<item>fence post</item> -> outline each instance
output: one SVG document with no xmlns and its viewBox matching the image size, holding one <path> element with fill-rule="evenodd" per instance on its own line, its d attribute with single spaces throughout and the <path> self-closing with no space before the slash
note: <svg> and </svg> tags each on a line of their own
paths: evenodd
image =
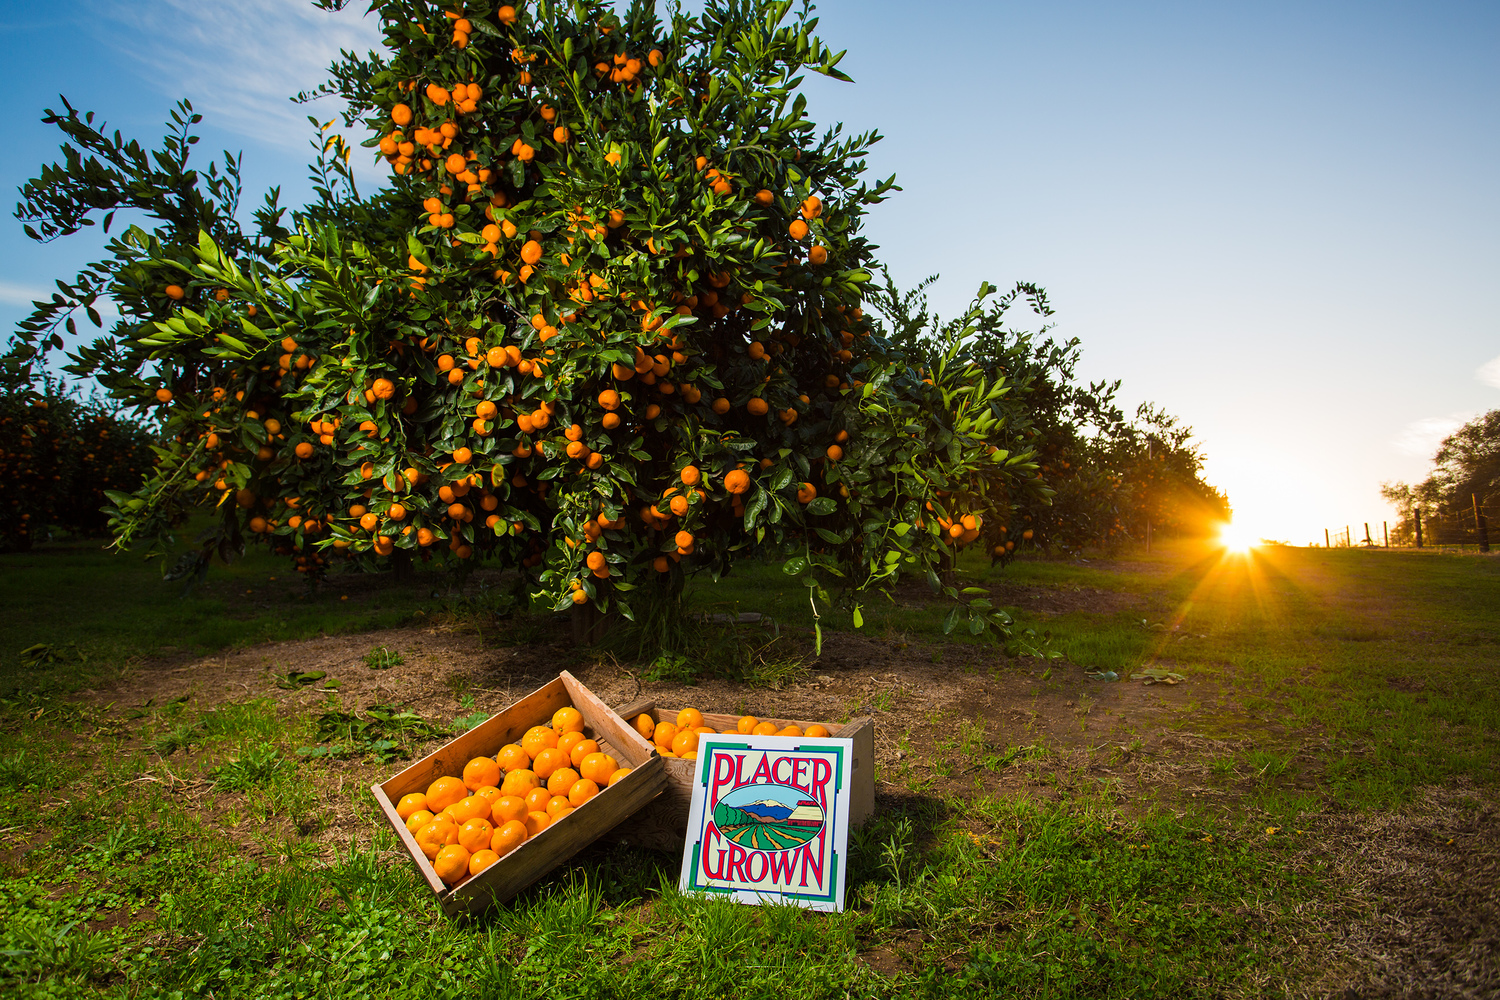
<svg viewBox="0 0 1500 1000">
<path fill-rule="evenodd" d="M 1388 522 L 1384 521 L 1382 523 L 1384 548 L 1389 548 Z"/>
<path fill-rule="evenodd" d="M 1365 534 L 1365 542 L 1367 546 L 1373 547 L 1373 544 L 1369 528 L 1369 522 L 1364 522 Z"/>
<path fill-rule="evenodd" d="M 1352 532 L 1350 526 L 1346 524 L 1345 535 L 1345 547 L 1352 548 Z"/>
<path fill-rule="evenodd" d="M 1480 552 L 1489 552 L 1490 548 L 1487 531 L 1487 521 L 1478 503 L 1476 494 L 1471 493 L 1471 499 L 1474 509 Z"/>
<path fill-rule="evenodd" d="M 1331 542 L 1329 530 L 1325 526 L 1325 548 L 1331 548 Z"/>
<path fill-rule="evenodd" d="M 1423 548 L 1423 533 L 1422 520 L 1420 508 L 1413 508 L 1413 513 L 1415 525 L 1415 529 L 1416 547 L 1420 549 Z"/>
</svg>

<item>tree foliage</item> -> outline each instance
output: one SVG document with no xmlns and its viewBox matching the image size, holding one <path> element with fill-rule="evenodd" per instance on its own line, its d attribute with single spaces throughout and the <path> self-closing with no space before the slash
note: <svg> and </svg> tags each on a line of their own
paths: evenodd
<svg viewBox="0 0 1500 1000">
<path fill-rule="evenodd" d="M 18 214 L 38 240 L 71 234 L 128 208 L 142 218 L 23 325 L 4 362 L 12 383 L 31 379 L 79 310 L 100 326 L 95 301 L 107 295 L 120 314 L 109 332 L 71 354 L 69 368 L 161 424 L 164 446 L 144 487 L 111 493 L 111 524 L 122 546 L 159 544 L 186 509 L 216 509 L 224 540 L 265 536 L 315 577 L 335 558 L 373 569 L 414 559 L 491 560 L 528 571 L 536 593 L 559 610 L 575 603 L 629 615 L 637 587 L 671 591 L 689 571 L 721 575 L 750 547 L 779 551 L 816 597 L 832 581 L 854 594 L 913 573 L 935 583 L 951 551 L 1008 522 L 1021 497 L 1046 495 L 1026 438 L 994 443 L 1007 416 L 1008 376 L 974 354 L 984 308 L 914 346 L 865 317 L 874 251 L 861 232 L 863 214 L 895 185 L 864 180 L 866 151 L 879 135 L 815 129 L 798 88 L 807 71 L 844 79 L 806 4 L 713 0 L 697 18 L 637 0 L 621 19 L 604 3 L 439 6 L 420 0 L 376 0 L 387 49 L 363 58 L 345 53 L 322 90 L 349 101 L 341 127 L 373 132 L 366 145 L 392 169 L 389 183 L 366 197 L 352 185 L 347 162 L 359 149 L 328 121 L 319 127 L 315 203 L 287 215 L 272 192 L 247 233 L 236 222 L 239 160 L 229 155 L 201 172 L 188 164 L 197 117 L 184 102 L 161 149 L 149 153 L 72 108 L 47 117 L 68 136 L 62 159 L 26 188 Z M 972 631 L 1009 623 L 981 598 L 967 607 Z"/>
<path fill-rule="evenodd" d="M 1382 496 L 1398 509 L 1400 520 L 1397 527 L 1397 537 L 1404 541 L 1414 538 L 1414 518 L 1422 516 L 1430 540 L 1444 542 L 1471 541 L 1476 527 L 1475 506 L 1493 523 L 1500 505 L 1500 408 L 1469 421 L 1442 441 L 1433 459 L 1433 469 L 1420 483 L 1388 482 L 1381 485 Z"/>
</svg>

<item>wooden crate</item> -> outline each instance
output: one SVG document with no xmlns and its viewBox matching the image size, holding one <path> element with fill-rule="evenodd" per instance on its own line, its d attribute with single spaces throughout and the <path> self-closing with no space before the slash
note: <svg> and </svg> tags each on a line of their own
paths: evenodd
<svg viewBox="0 0 1500 1000">
<path fill-rule="evenodd" d="M 448 916 L 477 912 L 507 900 L 642 807 L 662 790 L 666 782 L 665 763 L 653 746 L 567 671 L 558 677 L 406 769 L 370 789 L 412 859 Z M 450 887 L 444 884 L 397 813 L 394 804 L 410 792 L 424 792 L 431 782 L 444 775 L 461 775 L 466 764 L 477 756 L 494 756 L 505 744 L 518 742 L 530 727 L 549 724 L 554 711 L 571 704 L 584 718 L 586 734 L 633 772 L 479 873 Z"/>
<path fill-rule="evenodd" d="M 670 852 L 680 852 L 684 847 L 689 816 L 696 761 L 676 758 L 660 758 L 665 767 L 666 787 L 658 797 L 612 830 L 609 837 L 622 842 Z M 833 737 L 853 740 L 852 782 L 849 815 L 851 829 L 861 826 L 874 811 L 873 719 L 861 716 L 842 726 L 827 722 L 820 723 Z M 658 721 L 676 721 L 678 708 L 659 708 L 653 700 L 643 700 L 619 710 L 618 714 L 634 732 L 634 720 L 641 714 L 648 714 Z M 704 713 L 704 725 L 732 735 L 737 731 L 738 716 Z M 797 725 L 806 730 L 813 722 L 793 719 L 761 718 L 778 726 Z"/>
</svg>

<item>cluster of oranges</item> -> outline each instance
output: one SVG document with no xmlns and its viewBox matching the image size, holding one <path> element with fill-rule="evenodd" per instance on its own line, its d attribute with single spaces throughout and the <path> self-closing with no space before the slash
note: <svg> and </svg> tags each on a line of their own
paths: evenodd
<svg viewBox="0 0 1500 1000">
<path fill-rule="evenodd" d="M 519 744 L 507 744 L 493 757 L 478 757 L 468 762 L 461 777 L 444 776 L 433 781 L 425 791 L 402 796 L 396 811 L 439 876 L 450 886 L 478 873 L 632 772 L 584 734 L 583 716 L 570 705 L 555 712 L 549 725 L 536 725 L 526 732 Z"/>
<path fill-rule="evenodd" d="M 704 724 L 701 710 L 689 707 L 679 711 L 675 722 L 655 720 L 650 714 L 642 713 L 634 721 L 635 728 L 644 737 L 654 743 L 661 756 L 671 758 L 696 759 L 699 739 L 702 735 L 717 734 L 716 730 Z M 832 735 L 823 725 L 813 724 L 805 730 L 796 725 L 780 727 L 771 722 L 763 722 L 754 716 L 746 715 L 737 720 L 736 732 L 741 735 L 767 735 L 821 738 Z"/>
</svg>

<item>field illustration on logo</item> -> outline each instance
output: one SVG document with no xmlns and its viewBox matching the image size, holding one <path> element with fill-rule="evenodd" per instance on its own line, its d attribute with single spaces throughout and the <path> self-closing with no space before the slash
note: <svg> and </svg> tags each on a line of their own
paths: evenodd
<svg viewBox="0 0 1500 1000">
<path fill-rule="evenodd" d="M 715 893 L 748 905 L 778 902 L 831 911 L 843 910 L 852 744 L 848 739 L 715 734 L 701 738 L 680 885 L 683 892 Z"/>
<path fill-rule="evenodd" d="M 797 789 L 782 785 L 744 785 L 716 802 L 713 812 L 713 823 L 726 838 L 744 847 L 767 851 L 789 850 L 813 840 L 824 826 L 825 814 L 821 806 Z"/>
</svg>

